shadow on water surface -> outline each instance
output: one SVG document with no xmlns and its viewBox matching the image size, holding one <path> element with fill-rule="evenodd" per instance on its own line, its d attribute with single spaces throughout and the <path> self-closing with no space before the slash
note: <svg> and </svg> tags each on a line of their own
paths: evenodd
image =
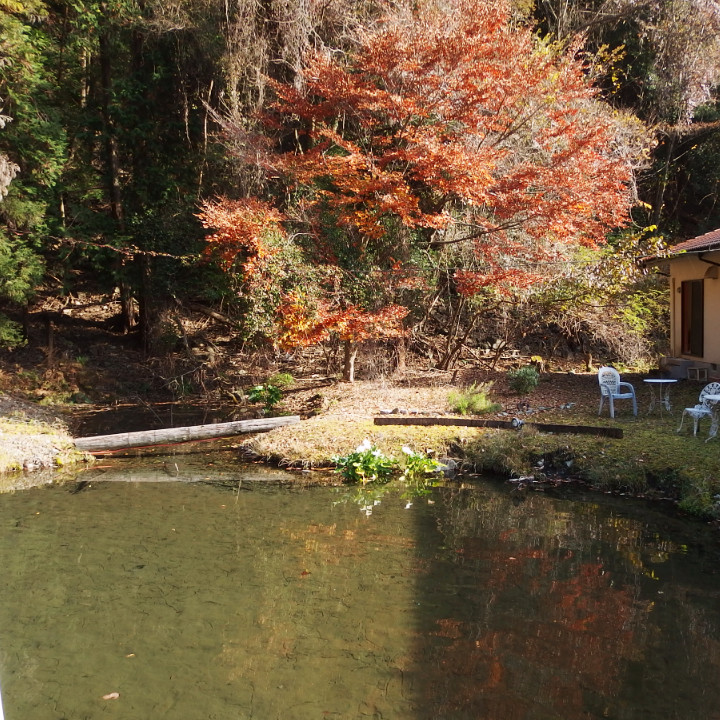
<svg viewBox="0 0 720 720">
<path fill-rule="evenodd" d="M 574 501 L 535 494 L 515 499 L 496 483 L 444 487 L 411 503 L 393 492 L 362 513 L 352 489 L 280 487 L 289 476 L 217 456 L 112 463 L 143 482 L 104 482 L 86 473 L 66 487 L 35 488 L 0 498 L 0 556 L 5 578 L 4 600 L 0 607 L 0 677 L 7 720 L 52 720 L 108 717 L 131 720 L 378 718 L 397 720 L 525 720 L 607 718 L 720 718 L 720 689 L 707 679 L 720 675 L 720 544 L 702 526 L 650 511 L 633 502 L 615 503 L 596 498 Z M 203 482 L 156 482 L 159 477 Z"/>
</svg>

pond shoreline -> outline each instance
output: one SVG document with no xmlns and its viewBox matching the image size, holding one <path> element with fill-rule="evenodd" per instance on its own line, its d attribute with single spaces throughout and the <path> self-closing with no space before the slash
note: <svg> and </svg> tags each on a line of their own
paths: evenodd
<svg viewBox="0 0 720 720">
<path fill-rule="evenodd" d="M 499 476 L 528 489 L 575 482 L 600 493 L 674 503 L 684 512 L 716 525 L 720 524 L 720 462 L 713 442 L 705 444 L 705 436 L 677 435 L 677 419 L 670 413 L 650 413 L 643 408 L 636 418 L 623 407 L 613 419 L 597 413 L 597 380 L 594 373 L 564 373 L 546 373 L 537 390 L 522 403 L 504 385 L 501 373 L 494 378 L 493 397 L 501 402 L 499 412 L 482 416 L 495 420 L 522 419 L 528 425 L 520 431 L 447 426 L 375 425 L 372 418 L 390 413 L 397 416 L 448 416 L 448 393 L 455 385 L 450 377 L 424 374 L 401 379 L 328 384 L 318 392 L 317 382 L 301 383 L 275 408 L 277 413 L 303 416 L 302 422 L 261 434 L 228 438 L 226 444 L 244 460 L 290 470 L 333 469 L 335 457 L 349 454 L 367 439 L 389 457 L 401 458 L 403 446 L 453 460 L 462 471 Z M 11 429 L 0 434 L 0 455 L 9 448 L 22 454 L 11 467 L 29 470 L 86 460 L 86 455 L 67 456 L 72 440 L 68 428 L 81 426 L 83 436 L 132 429 L 132 405 L 67 407 L 55 410 L 1 394 L 6 403 L 11 399 L 13 412 L 3 411 L 4 416 L 16 415 L 18 441 Z M 187 398 L 182 405 L 137 406 L 138 419 L 154 414 L 157 428 L 180 422 L 179 411 L 196 411 L 194 420 L 184 413 L 182 424 L 210 423 L 257 416 L 261 408 L 247 403 L 239 405 L 210 404 L 198 398 L 195 403 Z M 589 425 L 620 429 L 622 439 L 540 432 L 531 427 L 537 422 L 571 426 Z M 695 384 L 683 383 L 674 390 L 677 408 L 684 407 L 697 392 Z M 47 453 L 37 462 L 42 443 Z M 641 378 L 628 377 L 640 388 Z M 51 432 L 59 439 L 48 442 Z"/>
</svg>

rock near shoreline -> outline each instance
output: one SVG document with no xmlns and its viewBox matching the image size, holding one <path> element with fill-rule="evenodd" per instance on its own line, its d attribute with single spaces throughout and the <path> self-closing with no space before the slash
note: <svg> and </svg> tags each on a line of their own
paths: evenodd
<svg viewBox="0 0 720 720">
<path fill-rule="evenodd" d="M 67 457 L 74 452 L 73 441 L 63 417 L 51 409 L 29 403 L 6 394 L 0 394 L 0 472 L 25 471 L 33 471 L 57 467 Z"/>
</svg>

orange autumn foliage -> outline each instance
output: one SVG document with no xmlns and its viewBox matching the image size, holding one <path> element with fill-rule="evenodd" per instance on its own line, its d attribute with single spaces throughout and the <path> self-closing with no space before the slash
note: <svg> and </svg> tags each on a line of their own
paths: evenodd
<svg viewBox="0 0 720 720">
<path fill-rule="evenodd" d="M 228 269 L 239 257 L 244 277 L 273 283 L 261 270 L 273 251 L 266 241 L 269 233 L 283 230 L 307 263 L 318 269 L 318 277 L 336 277 L 331 283 L 318 283 L 311 303 L 304 299 L 310 288 L 284 294 L 277 315 L 280 344 L 289 347 L 320 342 L 331 334 L 350 341 L 398 335 L 408 310 L 396 302 L 405 293 L 423 288 L 421 257 L 458 245 L 464 265 L 454 271 L 454 287 L 465 297 L 490 289 L 506 293 L 542 280 L 567 246 L 602 243 L 608 230 L 627 223 L 631 201 L 631 162 L 616 140 L 618 119 L 599 101 L 574 47 L 563 54 L 538 40 L 532 29 L 512 21 L 507 0 L 420 0 L 410 8 L 397 8 L 359 34 L 353 53 L 311 52 L 300 75 L 289 83 L 270 81 L 277 98 L 264 120 L 278 140 L 277 151 L 252 154 L 266 170 L 277 205 L 252 199 L 204 204 L 200 218 L 212 231 L 207 245 Z M 375 297 L 366 289 L 374 283 Z"/>
<path fill-rule="evenodd" d="M 418 13 L 397 11 L 361 35 L 359 49 L 348 63 L 338 54 L 316 52 L 309 57 L 300 84 L 275 84 L 277 124 L 292 116 L 304 130 L 298 148 L 271 158 L 273 170 L 284 172 L 294 185 L 314 189 L 302 208 L 307 215 L 330 210 L 351 235 L 371 244 L 386 235 L 386 218 L 398 220 L 409 229 L 425 229 L 429 244 L 473 243 L 478 269 L 466 271 L 459 286 L 467 290 L 515 280 L 523 286 L 540 278 L 537 272 L 523 272 L 549 257 L 558 245 L 601 243 L 609 229 L 621 226 L 629 219 L 631 167 L 615 143 L 616 118 L 601 107 L 582 67 L 572 51 L 562 56 L 539 44 L 531 29 L 510 23 L 508 3 L 477 0 L 449 0 L 441 7 L 422 2 Z M 518 259 L 508 265 L 500 262 L 502 257 Z"/>
<path fill-rule="evenodd" d="M 314 312 L 310 311 L 302 298 L 297 293 L 289 293 L 283 297 L 278 314 L 278 344 L 283 348 L 314 345 L 327 339 L 334 333 L 343 341 L 361 342 L 368 339 L 398 337 L 403 333 L 402 321 L 408 313 L 408 309 L 398 305 L 389 305 L 378 311 L 368 311 L 356 305 L 352 305 L 343 309 L 332 309 L 326 302 L 321 302 Z"/>
<path fill-rule="evenodd" d="M 204 254 L 216 257 L 224 269 L 228 270 L 239 257 L 243 275 L 246 280 L 263 269 L 265 261 L 275 252 L 266 242 L 266 237 L 269 232 L 278 231 L 282 216 L 276 209 L 267 203 L 255 199 L 233 200 L 222 198 L 215 201 L 202 203 L 198 217 L 205 228 L 213 231 L 205 237 L 207 245 Z"/>
</svg>

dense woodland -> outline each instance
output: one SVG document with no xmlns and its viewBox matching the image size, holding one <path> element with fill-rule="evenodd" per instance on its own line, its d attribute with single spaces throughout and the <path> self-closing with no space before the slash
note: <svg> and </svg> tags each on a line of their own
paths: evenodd
<svg viewBox="0 0 720 720">
<path fill-rule="evenodd" d="M 23 323 L 49 296 L 62 304 L 83 293 L 115 301 L 120 311 L 108 321 L 149 356 L 171 351 L 187 340 L 176 318 L 183 309 L 201 307 L 231 328 L 236 348 L 260 348 L 279 353 L 306 345 L 332 350 L 348 378 L 358 349 L 371 340 L 400 365 L 409 351 L 446 370 L 466 355 L 509 347 L 544 357 L 568 352 L 607 355 L 629 363 L 655 358 L 665 338 L 666 287 L 637 261 L 681 240 L 719 227 L 720 135 L 720 3 L 713 0 L 515 0 L 509 3 L 465 0 L 72 0 L 0 0 L 0 340 L 7 349 L 23 345 Z"/>
</svg>

